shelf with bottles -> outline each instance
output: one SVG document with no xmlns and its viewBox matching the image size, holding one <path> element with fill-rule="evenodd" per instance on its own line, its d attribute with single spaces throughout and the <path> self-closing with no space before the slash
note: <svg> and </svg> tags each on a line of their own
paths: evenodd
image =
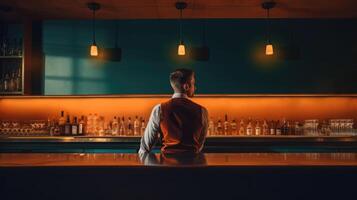
<svg viewBox="0 0 357 200">
<path fill-rule="evenodd" d="M 230 122 L 225 114 L 223 122 L 220 117 L 216 122 L 213 117 L 210 116 L 207 134 L 209 136 L 282 136 L 357 136 L 357 128 L 354 119 L 325 119 L 321 120 L 317 119 L 295 120 L 288 120 L 284 118 L 280 120 L 274 120 L 247 118 L 233 118 Z"/>
<path fill-rule="evenodd" d="M 23 68 L 24 64 L 23 55 L 23 47 L 22 32 L 21 25 L 1 24 L 0 29 L 0 94 L 3 95 L 9 94 L 10 95 L 19 95 L 23 94 Z"/>
<path fill-rule="evenodd" d="M 4 62 L 0 63 L 0 73 L 1 71 L 0 78 L 0 94 L 22 94 L 23 90 L 23 80 L 22 75 L 23 77 L 21 64 L 20 64 L 16 62 Z"/>
<path fill-rule="evenodd" d="M 8 35 L 4 34 L 1 38 L 0 36 L 0 58 L 22 58 L 23 52 L 23 42 L 21 37 L 14 37 L 10 38 Z"/>
<path fill-rule="evenodd" d="M 128 116 L 118 115 L 108 118 L 96 113 L 78 116 L 73 116 L 61 110 L 60 116 L 50 117 L 46 120 L 27 120 L 23 121 L 15 120 L 0 120 L 0 136 L 82 136 L 105 137 L 141 137 L 144 133 L 146 126 L 146 121 L 145 117 L 137 115 L 133 116 Z M 240 137 L 293 136 L 357 136 L 357 128 L 354 119 L 325 119 L 321 120 L 317 119 L 296 120 L 286 119 L 277 120 L 263 119 L 230 117 L 226 114 L 223 119 L 220 117 L 210 117 L 208 124 L 207 137 Z"/>
</svg>

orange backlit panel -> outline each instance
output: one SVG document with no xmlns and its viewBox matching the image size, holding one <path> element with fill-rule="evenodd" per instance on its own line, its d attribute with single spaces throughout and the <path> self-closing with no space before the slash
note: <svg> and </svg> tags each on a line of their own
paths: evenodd
<svg viewBox="0 0 357 200">
<path fill-rule="evenodd" d="M 357 118 L 357 96 L 332 96 L 324 95 L 320 96 L 298 95 L 294 96 L 282 95 L 241 95 L 226 95 L 208 95 L 194 97 L 192 100 L 204 106 L 208 109 L 210 115 L 216 119 L 224 117 L 224 114 L 228 114 L 229 118 L 246 118 L 250 117 L 260 119 L 279 119 L 283 118 L 299 120 L 309 119 L 348 118 Z M 171 97 L 167 95 L 159 95 L 143 96 L 102 96 L 46 97 L 8 97 L 0 98 L 0 119 L 47 119 L 47 117 L 58 117 L 61 109 L 73 116 L 87 115 L 96 113 L 101 116 L 108 118 L 115 116 L 133 117 L 137 116 L 148 118 L 153 107 L 157 104 L 168 100 Z"/>
</svg>

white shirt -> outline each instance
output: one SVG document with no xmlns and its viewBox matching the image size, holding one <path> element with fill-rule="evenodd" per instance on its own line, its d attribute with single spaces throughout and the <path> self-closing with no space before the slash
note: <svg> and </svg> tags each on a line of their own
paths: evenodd
<svg viewBox="0 0 357 200">
<path fill-rule="evenodd" d="M 160 124 L 160 120 L 161 104 L 159 104 L 154 107 L 152 111 L 146 128 L 143 136 L 141 139 L 141 143 L 140 148 L 138 153 L 141 154 L 150 152 L 154 144 L 156 143 L 159 133 L 161 133 Z M 200 142 L 201 146 L 200 145 L 199 151 L 201 151 L 206 137 L 208 126 L 208 113 L 206 108 L 202 107 L 202 122 L 203 126 L 202 133 L 203 137 L 200 138 Z M 185 94 L 181 93 L 174 93 L 172 97 L 173 98 L 187 98 L 189 97 Z"/>
</svg>

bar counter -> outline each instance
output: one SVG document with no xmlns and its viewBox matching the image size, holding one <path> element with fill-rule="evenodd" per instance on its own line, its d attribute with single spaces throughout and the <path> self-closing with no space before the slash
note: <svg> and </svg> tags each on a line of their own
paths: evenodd
<svg viewBox="0 0 357 200">
<path fill-rule="evenodd" d="M 204 150 L 207 153 L 219 153 L 260 152 L 278 152 L 282 153 L 293 152 L 298 152 L 302 153 L 307 152 L 347 152 L 357 152 L 357 136 L 221 136 L 213 137 L 211 136 L 206 139 Z M 123 137 L 96 137 L 88 136 L 66 137 L 55 137 L 51 136 L 45 137 L 0 137 L 0 152 L 16 153 L 27 152 L 40 152 L 83 153 L 99 153 L 103 152 L 108 153 L 136 153 L 140 145 L 140 137 L 127 136 Z M 160 143 L 155 148 L 156 153 L 159 149 Z"/>
<path fill-rule="evenodd" d="M 0 153 L 0 190 L 2 199 L 25 199 L 29 197 L 39 199 L 53 199 L 53 194 L 57 194 L 55 199 L 177 199 L 303 199 L 307 197 L 311 199 L 348 199 L 355 194 L 355 182 L 357 178 L 357 153 L 208 153 L 200 155 L 196 159 L 177 157 L 168 157 L 161 154 L 149 154 L 141 159 L 137 154 L 101 153 Z"/>
</svg>

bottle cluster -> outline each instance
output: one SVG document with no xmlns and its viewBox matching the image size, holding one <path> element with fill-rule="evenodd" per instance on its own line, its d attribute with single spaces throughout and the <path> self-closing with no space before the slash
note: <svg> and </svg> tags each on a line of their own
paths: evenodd
<svg viewBox="0 0 357 200">
<path fill-rule="evenodd" d="M 133 117 L 118 116 L 114 116 L 109 119 L 95 113 L 81 116 L 74 116 L 61 111 L 59 116 L 45 120 L 27 120 L 23 121 L 17 120 L 0 120 L 0 135 L 11 136 L 45 136 L 47 135 L 58 136 L 143 136 L 146 126 L 145 118 L 137 116 Z M 282 119 L 278 120 L 264 120 L 249 118 L 234 118 L 230 119 L 226 114 L 223 118 L 219 118 L 215 121 L 213 117 L 209 118 L 207 136 L 258 136 L 291 135 L 314 136 L 329 136 L 356 135 L 357 129 L 353 119 L 328 119 L 324 120 L 314 119 L 308 119 L 303 121 Z"/>
<path fill-rule="evenodd" d="M 22 38 L 15 38 L 1 37 L 0 40 L 0 56 L 22 56 L 22 44 L 23 46 Z"/>
<path fill-rule="evenodd" d="M 106 120 L 104 116 L 100 116 L 97 114 L 90 114 L 86 116 L 82 116 L 79 118 L 74 116 L 72 117 L 68 114 L 65 115 L 63 110 L 60 116 L 57 120 L 51 120 L 50 131 L 51 136 L 52 135 L 77 136 L 87 135 L 96 136 L 139 136 L 143 135 L 146 126 L 144 118 L 136 116 L 132 119 L 131 117 L 125 118 L 124 116 L 120 117 L 115 116 L 110 120 Z"/>
<path fill-rule="evenodd" d="M 224 121 L 222 121 L 220 117 L 216 122 L 212 117 L 209 120 L 208 130 L 207 135 L 210 136 L 238 135 L 245 136 L 273 135 L 330 135 L 344 133 L 354 133 L 354 124 L 353 119 L 339 119 L 321 120 L 315 119 L 300 121 L 292 120 L 288 120 L 284 118 L 280 120 L 262 120 L 250 118 L 246 119 L 243 118 L 239 120 L 234 119 L 230 121 L 228 119 L 228 115 L 224 115 Z"/>
<path fill-rule="evenodd" d="M 9 61 L 7 62 L 1 62 L 0 65 L 1 65 L 0 72 L 1 72 L 0 77 L 0 92 L 17 92 L 22 91 L 22 73 L 21 62 L 15 61 Z"/>
</svg>

